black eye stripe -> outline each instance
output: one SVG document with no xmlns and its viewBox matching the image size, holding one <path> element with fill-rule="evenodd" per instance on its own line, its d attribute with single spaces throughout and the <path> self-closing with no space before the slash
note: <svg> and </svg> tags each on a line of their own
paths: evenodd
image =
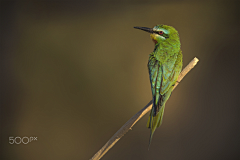
<svg viewBox="0 0 240 160">
<path fill-rule="evenodd" d="M 163 34 L 159 34 L 160 31 L 153 31 L 153 32 L 166 38 L 169 38 L 169 35 L 164 33 L 163 31 Z"/>
</svg>

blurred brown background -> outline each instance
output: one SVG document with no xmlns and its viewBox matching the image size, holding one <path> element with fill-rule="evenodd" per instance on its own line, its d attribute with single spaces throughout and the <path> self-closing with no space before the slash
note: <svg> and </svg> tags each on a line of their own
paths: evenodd
<svg viewBox="0 0 240 160">
<path fill-rule="evenodd" d="M 200 59 L 198 65 L 187 75 L 176 89 L 167 103 L 163 123 L 156 131 L 149 151 L 147 150 L 150 131 L 146 127 L 148 114 L 138 122 L 102 159 L 107 160 L 144 160 L 148 159 L 175 160 L 209 160 L 216 159 L 220 160 L 240 158 L 240 100 L 239 96 L 240 24 L 239 18 L 240 13 L 238 1 L 183 1 L 103 1 L 41 1 L 37 2 L 17 1 L 1 1 L 0 5 L 1 19 L 1 50 L 0 55 L 1 75 L 1 95 L 0 130 L 1 160 L 67 160 L 83 160 L 90 159 L 125 122 L 148 103 L 151 98 L 151 93 L 147 67 L 148 54 L 152 51 L 154 46 L 148 33 L 133 29 L 133 26 L 152 27 L 157 24 L 165 24 L 174 26 L 179 32 L 184 56 L 184 67 L 195 57 Z M 8 144 L 11 136 L 15 137 L 34 136 L 39 140 L 26 144 Z"/>
</svg>

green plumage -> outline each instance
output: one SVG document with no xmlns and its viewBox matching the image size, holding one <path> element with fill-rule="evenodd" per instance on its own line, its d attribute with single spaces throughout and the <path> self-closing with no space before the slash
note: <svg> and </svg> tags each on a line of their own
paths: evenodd
<svg viewBox="0 0 240 160">
<path fill-rule="evenodd" d="M 153 28 L 139 27 L 134 27 L 151 33 L 151 37 L 155 44 L 154 50 L 149 56 L 148 67 L 152 93 L 153 102 L 153 106 L 148 120 L 147 127 L 150 128 L 150 136 L 149 147 L 151 142 L 152 137 L 157 127 L 161 125 L 164 112 L 165 104 L 169 98 L 180 73 L 182 69 L 182 53 L 180 47 L 180 42 L 178 33 L 173 27 L 165 25 L 158 25 Z"/>
</svg>

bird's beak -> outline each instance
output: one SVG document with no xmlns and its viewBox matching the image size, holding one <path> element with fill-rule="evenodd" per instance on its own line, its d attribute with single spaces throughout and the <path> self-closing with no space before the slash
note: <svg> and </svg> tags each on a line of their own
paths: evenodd
<svg viewBox="0 0 240 160">
<path fill-rule="evenodd" d="M 138 29 L 151 33 L 153 33 L 153 29 L 152 28 L 142 27 L 135 27 L 133 28 Z"/>
</svg>

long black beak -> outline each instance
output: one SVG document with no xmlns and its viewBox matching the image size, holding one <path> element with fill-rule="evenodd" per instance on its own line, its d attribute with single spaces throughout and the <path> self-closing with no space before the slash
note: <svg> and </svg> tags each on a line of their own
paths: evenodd
<svg viewBox="0 0 240 160">
<path fill-rule="evenodd" d="M 138 29 L 151 33 L 153 33 L 153 29 L 152 28 L 142 27 L 135 27 L 133 28 Z"/>
</svg>

